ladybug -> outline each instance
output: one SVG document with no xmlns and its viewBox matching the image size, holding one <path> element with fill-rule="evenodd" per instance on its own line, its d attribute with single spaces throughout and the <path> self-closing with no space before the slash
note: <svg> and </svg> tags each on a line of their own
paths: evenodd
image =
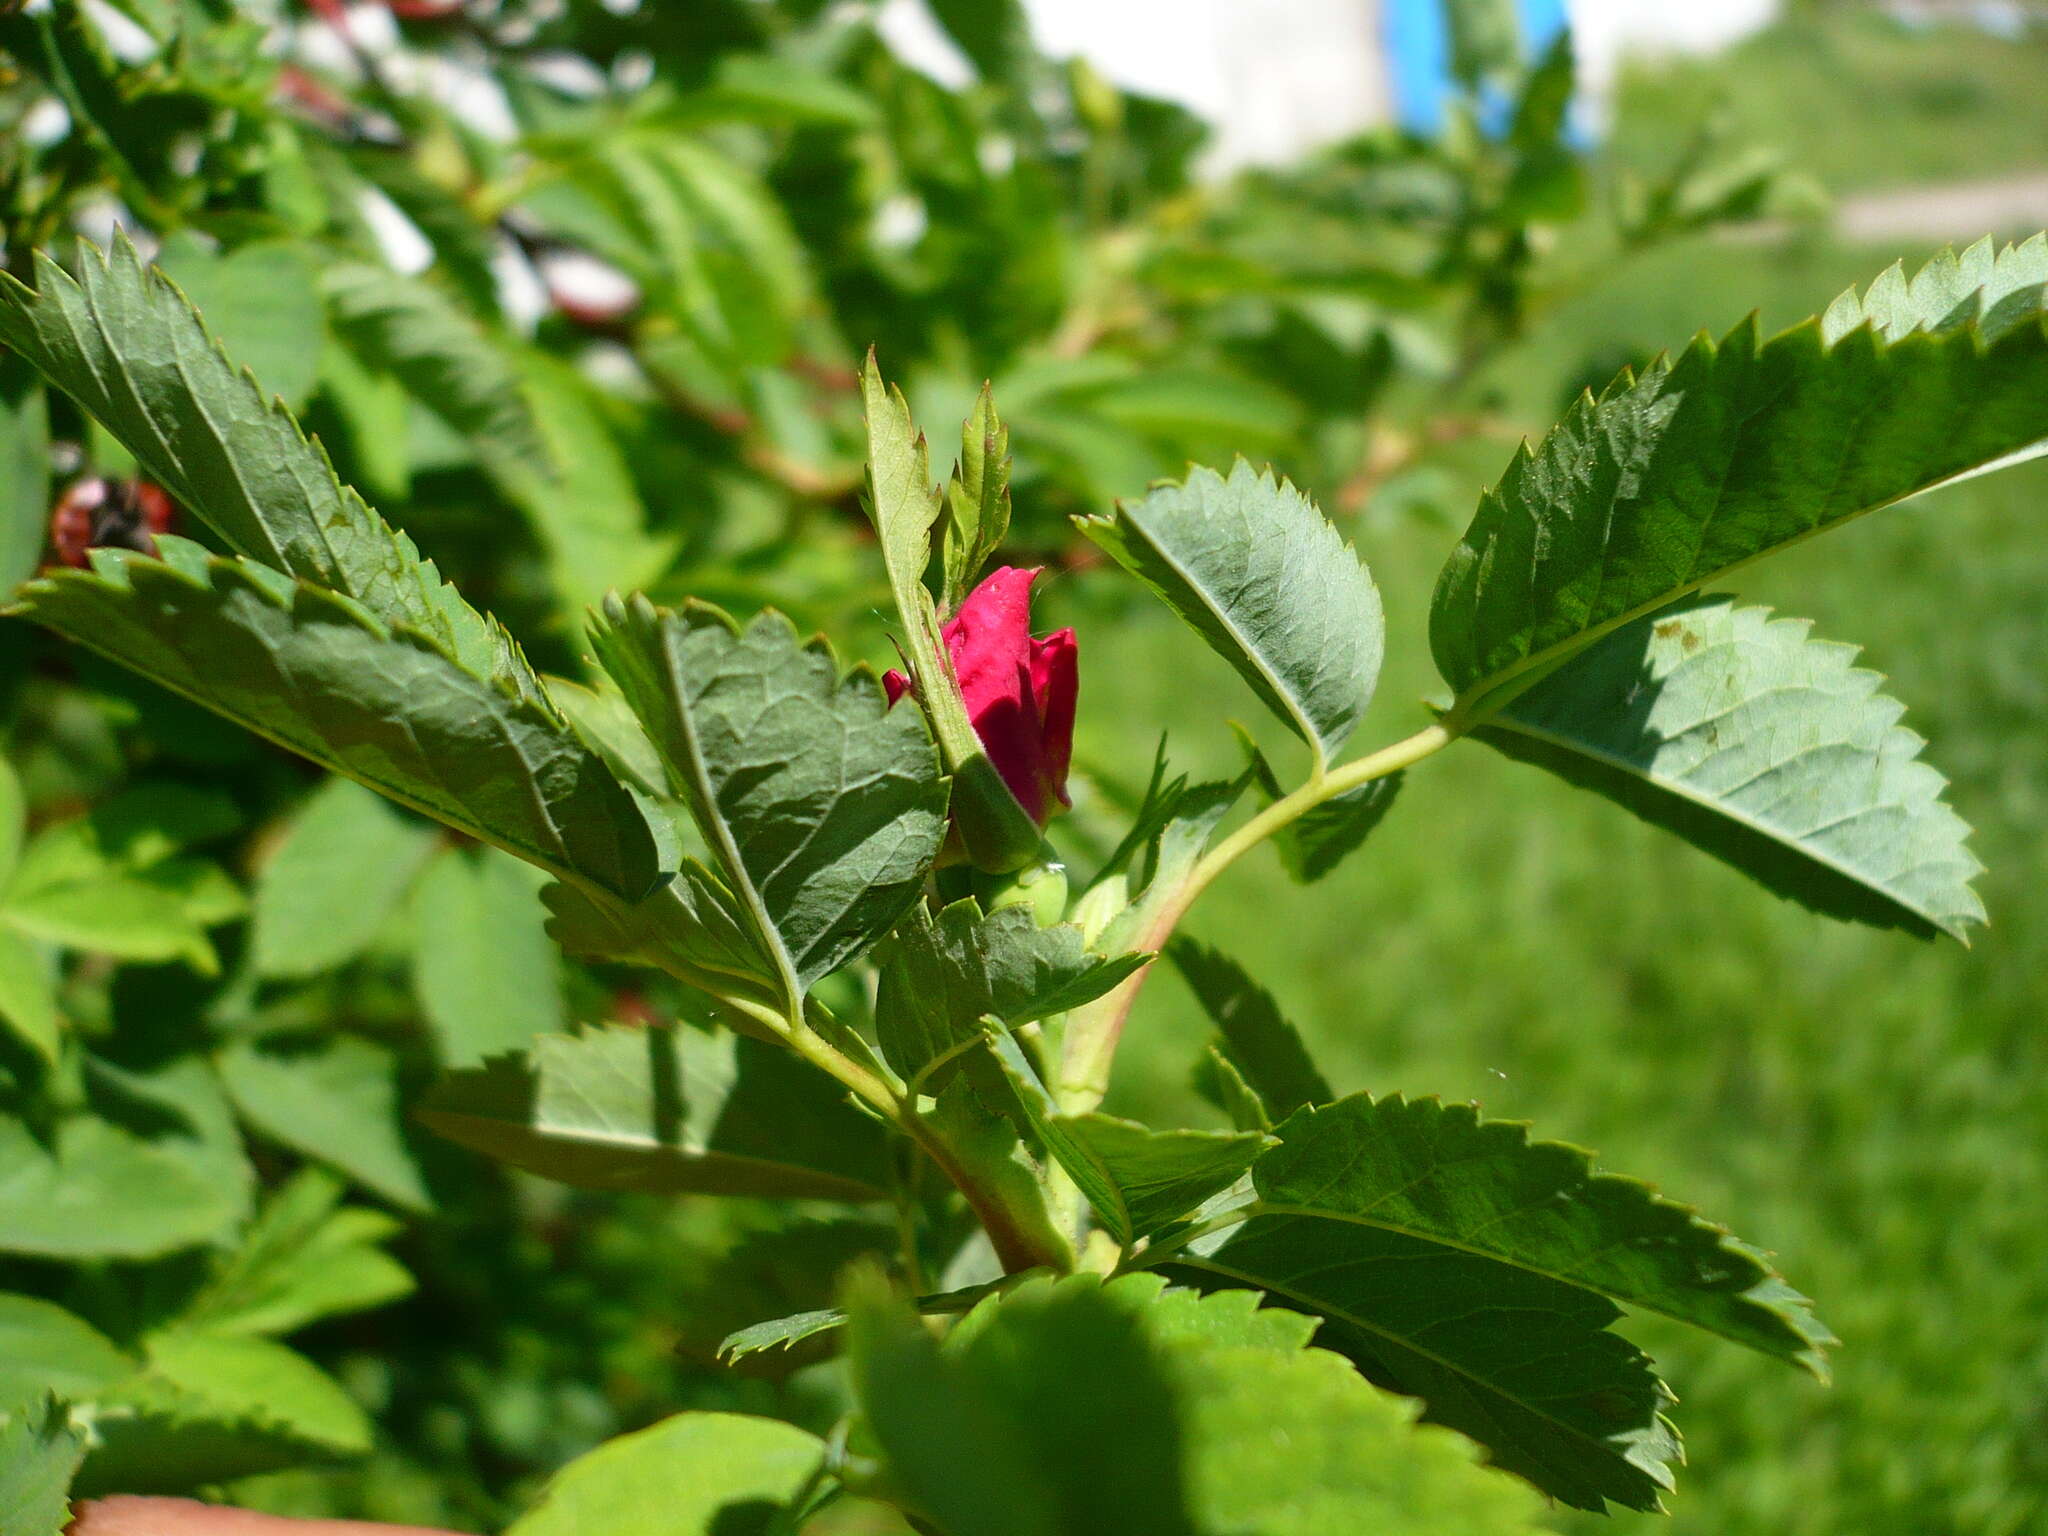
<svg viewBox="0 0 2048 1536">
<path fill-rule="evenodd" d="M 88 551 L 95 547 L 122 548 L 149 555 L 156 554 L 155 535 L 170 530 L 175 518 L 175 505 L 163 488 L 144 480 L 116 481 L 90 476 L 70 485 L 53 508 L 50 526 L 51 543 L 60 564 L 83 569 L 89 565 Z"/>
</svg>

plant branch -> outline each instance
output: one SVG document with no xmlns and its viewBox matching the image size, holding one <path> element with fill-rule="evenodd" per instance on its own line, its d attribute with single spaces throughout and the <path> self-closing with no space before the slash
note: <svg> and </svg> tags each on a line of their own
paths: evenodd
<svg viewBox="0 0 2048 1536">
<path fill-rule="evenodd" d="M 1317 806 L 1429 757 L 1458 738 L 1458 730 L 1439 721 L 1403 740 L 1316 776 L 1256 815 L 1205 853 L 1177 888 L 1166 894 L 1130 943 L 1134 950 L 1160 953 L 1186 913 L 1208 886 L 1240 857 Z M 1069 1114 L 1086 1113 L 1099 1105 L 1107 1090 L 1110 1070 L 1128 1015 L 1151 968 L 1148 964 L 1109 993 L 1069 1016 L 1057 1091 L 1062 1110 Z"/>
</svg>

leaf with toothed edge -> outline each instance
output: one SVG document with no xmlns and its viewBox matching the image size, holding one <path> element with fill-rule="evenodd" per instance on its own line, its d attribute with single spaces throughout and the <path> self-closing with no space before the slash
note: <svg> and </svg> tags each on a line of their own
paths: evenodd
<svg viewBox="0 0 2048 1536">
<path fill-rule="evenodd" d="M 73 1479 L 85 1455 L 86 1436 L 73 1422 L 70 1411 L 52 1396 L 30 1404 L 0 1403 L 0 1508 L 9 1512 L 10 1536 L 18 1529 L 19 1536 L 60 1536 L 70 1525 L 72 1513 L 68 1497 Z"/>
<path fill-rule="evenodd" d="M 886 1198 L 891 1179 L 886 1132 L 875 1120 L 850 1107 L 834 1083 L 775 1043 L 684 1026 L 646 1030 L 615 1026 L 537 1040 L 527 1052 L 447 1075 L 428 1092 L 417 1114 L 425 1125 L 456 1143 L 533 1173 L 579 1187 L 618 1191 L 717 1194 L 862 1202 Z"/>
<path fill-rule="evenodd" d="M 1819 318 L 1764 340 L 1754 317 L 1718 342 L 1701 335 L 1677 358 L 1620 378 L 1597 399 L 1587 394 L 1535 448 L 1525 444 L 1480 509 L 1437 581 L 1429 633 L 1437 666 L 1469 710 L 1483 718 L 1494 692 L 1758 558 L 1865 513 L 2048 450 L 2048 242 L 2038 238 L 1994 254 L 1988 243 L 1937 260 L 1913 282 L 1889 273 L 1860 301 L 1850 294 Z"/>
<path fill-rule="evenodd" d="M 1238 459 L 1226 478 L 1207 468 L 1194 468 L 1183 483 L 1158 485 L 1140 500 L 1119 503 L 1113 516 L 1076 519 L 1081 530 L 1162 599 L 1241 675 L 1265 704 L 1324 760 L 1341 750 L 1372 698 L 1383 657 L 1384 623 L 1378 589 L 1352 549 L 1300 490 Z"/>
<path fill-rule="evenodd" d="M 656 878 L 653 840 L 637 806 L 602 761 L 543 707 L 463 668 L 434 640 L 407 628 L 386 625 L 357 602 L 248 562 L 214 558 L 194 544 L 167 536 L 158 541 L 163 559 L 95 550 L 93 572 L 55 571 L 22 589 L 15 610 L 282 745 L 424 813 L 552 871 L 637 899 Z"/>
<path fill-rule="evenodd" d="M 593 648 L 643 723 L 702 833 L 791 1010 L 812 983 L 848 961 L 890 928 L 918 896 L 945 832 L 946 784 L 921 716 L 912 711 L 890 711 L 878 684 L 863 667 L 844 677 L 824 640 L 803 641 L 783 616 L 767 611 L 742 629 L 720 610 L 694 602 L 675 612 L 613 597 L 592 628 Z"/>
<path fill-rule="evenodd" d="M 81 241 L 76 279 L 39 252 L 34 291 L 0 273 L 0 338 L 106 427 L 135 457 L 146 473 L 241 555 L 354 599 L 385 624 L 406 626 L 435 641 L 459 666 L 554 713 L 543 688 L 503 628 L 465 603 L 403 533 L 390 527 L 337 478 L 325 453 L 246 370 L 236 370 L 183 294 L 159 273 L 146 269 L 124 233 L 110 257 Z"/>
<path fill-rule="evenodd" d="M 1688 1323 L 1825 1376 L 1823 1351 L 1836 1341 L 1799 1297 L 1746 1245 L 1635 1180 L 1595 1171 L 1589 1153 L 1560 1143 L 1530 1141 L 1524 1124 L 1482 1119 L 1473 1106 L 1358 1095 L 1292 1116 L 1251 1171 L 1255 1195 L 1235 1223 L 1152 1261 L 1193 1284 L 1250 1286 L 1331 1320 L 1320 1342 L 1350 1354 L 1374 1377 L 1425 1400 L 1430 1416 L 1481 1440 L 1498 1462 L 1572 1505 L 1654 1508 L 1678 1444 L 1662 1414 L 1670 1396 L 1635 1348 L 1607 1330 L 1624 1305 Z"/>
<path fill-rule="evenodd" d="M 1854 666 L 1855 647 L 1810 639 L 1807 624 L 1717 596 L 1683 602 L 1614 631 L 1505 706 L 1474 734 L 1490 745 L 1621 803 L 1644 819 L 1684 837 L 1778 893 L 1827 915 L 1967 940 L 1968 925 L 1985 921 L 1984 907 L 1968 882 L 1983 868 L 1966 846 L 1969 827 L 1942 799 L 1947 780 L 1919 758 L 1923 739 L 1899 723 L 1904 707 L 1880 691 L 1880 675 Z"/>
</svg>

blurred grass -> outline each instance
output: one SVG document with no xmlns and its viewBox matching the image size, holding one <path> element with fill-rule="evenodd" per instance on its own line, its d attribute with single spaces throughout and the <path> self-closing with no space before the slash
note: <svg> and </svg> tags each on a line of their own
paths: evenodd
<svg viewBox="0 0 2048 1536">
<path fill-rule="evenodd" d="M 1866 647 L 1864 664 L 1887 673 L 1976 834 L 1992 925 L 1971 949 L 1832 924 L 1771 898 L 1702 854 L 1538 773 L 1466 744 L 1420 768 L 1369 848 L 1319 888 L 1291 887 L 1268 852 L 1255 855 L 1196 909 L 1189 930 L 1246 960 L 1311 1036 L 1338 1087 L 1470 1098 L 1551 1136 L 1599 1148 L 1606 1166 L 1648 1179 L 1767 1249 L 1844 1339 L 1831 1389 L 1736 1349 L 1650 1322 L 1630 1327 L 1672 1380 L 1694 1465 L 1681 1471 L 1671 1519 L 1557 1517 L 1560 1530 L 1712 1536 L 2048 1531 L 2048 1241 L 2041 1194 L 2048 1151 L 2048 1051 L 2040 1027 L 2048 983 L 2048 546 L 2036 533 L 2048 498 L 2048 465 L 2037 465 L 1888 511 L 1762 567 L 1739 590 Z M 1908 251 L 1858 250 L 1811 238 L 1783 249 L 1706 243 L 1668 251 L 1563 307 L 1487 382 L 1501 410 L 1538 431 L 1579 376 L 1761 309 L 1767 326 L 1790 324 Z M 1090 574 L 1052 594 L 1083 633 L 1082 758 L 1130 765 L 1169 727 L 1176 764 L 1221 774 L 1236 766 L 1223 716 L 1254 720 L 1259 707 L 1222 665 L 1160 618 L 1109 627 L 1105 578 Z M 1424 640 L 1428 590 L 1480 487 L 1507 459 L 1506 444 L 1461 453 L 1453 525 L 1359 523 L 1354 531 L 1387 599 L 1390 662 L 1359 749 L 1408 733 L 1425 719 L 1416 699 L 1437 688 Z M 1838 187 L 1886 164 L 1901 178 L 1971 175 L 1981 141 L 1884 132 L 1901 56 L 1869 79 L 1820 79 L 1780 56 L 1775 82 L 1747 80 L 1742 91 L 1824 99 L 1822 119 L 1782 116 Z M 1207 1028 L 1177 979 L 1158 976 L 1140 1002 L 1112 1106 L 1148 1118 L 1204 1113 L 1186 1083 Z M 2029 111 L 2048 114 L 2039 54 L 1959 34 L 1955 51 L 1927 59 L 1929 80 L 2001 61 L 1987 87 L 2013 97 L 2024 58 Z M 2039 164 L 2048 152 L 2038 123 L 2026 130 Z M 1866 59 L 1855 39 L 1828 58 Z"/>
</svg>

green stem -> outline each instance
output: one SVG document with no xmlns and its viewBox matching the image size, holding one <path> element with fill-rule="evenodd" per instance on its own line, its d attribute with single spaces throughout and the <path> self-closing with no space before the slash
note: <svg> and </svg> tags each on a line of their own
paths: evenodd
<svg viewBox="0 0 2048 1536">
<path fill-rule="evenodd" d="M 1458 730 L 1440 721 L 1401 741 L 1319 775 L 1258 813 L 1204 854 L 1180 886 L 1161 902 L 1131 947 L 1156 953 L 1163 949 L 1187 911 L 1214 880 L 1244 854 L 1319 805 L 1425 759 L 1457 739 Z M 1110 993 L 1069 1016 L 1057 1093 L 1064 1113 L 1085 1113 L 1097 1107 L 1106 1093 L 1112 1064 L 1131 1008 L 1150 970 L 1149 966 L 1137 972 Z"/>
</svg>

